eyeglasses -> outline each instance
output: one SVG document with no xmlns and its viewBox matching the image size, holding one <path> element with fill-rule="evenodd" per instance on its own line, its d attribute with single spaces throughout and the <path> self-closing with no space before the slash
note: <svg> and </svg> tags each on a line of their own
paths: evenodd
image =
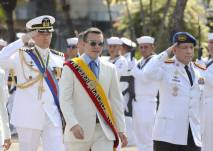
<svg viewBox="0 0 213 151">
<path fill-rule="evenodd" d="M 76 49 L 77 49 L 77 46 L 75 45 L 68 45 L 67 48 Z"/>
<path fill-rule="evenodd" d="M 99 43 L 95 41 L 90 40 L 87 42 L 91 45 L 90 46 L 94 47 L 98 45 L 98 46 L 103 47 L 104 43 L 105 42 L 99 42 Z"/>
</svg>

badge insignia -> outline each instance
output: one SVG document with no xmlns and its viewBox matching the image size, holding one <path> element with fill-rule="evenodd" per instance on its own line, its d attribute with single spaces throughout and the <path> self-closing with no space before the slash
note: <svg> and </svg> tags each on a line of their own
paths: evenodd
<svg viewBox="0 0 213 151">
<path fill-rule="evenodd" d="M 187 40 L 187 36 L 185 35 L 179 35 L 178 37 L 178 41 L 182 41 L 180 42 L 185 41 Z"/>
<path fill-rule="evenodd" d="M 178 90 L 180 89 L 176 86 L 175 86 L 171 89 L 173 90 L 172 94 L 173 96 L 177 96 L 178 94 Z"/>
<path fill-rule="evenodd" d="M 201 76 L 198 80 L 198 84 L 202 85 L 206 82 L 204 82 L 204 78 L 202 77 Z"/>
<path fill-rule="evenodd" d="M 92 81 L 87 82 L 89 83 L 87 84 L 90 89 L 95 89 L 96 87 L 96 81 L 90 80 Z"/>
</svg>

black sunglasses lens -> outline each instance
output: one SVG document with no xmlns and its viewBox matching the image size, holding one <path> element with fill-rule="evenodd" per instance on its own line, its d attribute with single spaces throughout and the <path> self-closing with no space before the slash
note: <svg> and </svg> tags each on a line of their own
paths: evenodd
<svg viewBox="0 0 213 151">
<path fill-rule="evenodd" d="M 97 43 L 93 41 L 92 42 L 91 40 L 90 45 L 94 47 L 94 45 L 95 47 Z"/>
<path fill-rule="evenodd" d="M 100 46 L 102 47 L 104 44 L 103 42 L 100 42 L 99 45 Z"/>
</svg>

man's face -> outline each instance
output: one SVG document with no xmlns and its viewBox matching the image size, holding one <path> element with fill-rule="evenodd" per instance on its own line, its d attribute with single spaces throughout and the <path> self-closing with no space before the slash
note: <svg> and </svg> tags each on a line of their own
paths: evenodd
<svg viewBox="0 0 213 151">
<path fill-rule="evenodd" d="M 213 40 L 209 40 L 208 43 L 208 48 L 209 56 L 210 54 L 212 58 L 213 56 Z"/>
<path fill-rule="evenodd" d="M 44 48 L 49 48 L 51 41 L 52 37 L 52 33 L 48 32 L 39 32 L 33 37 L 31 38 L 34 40 L 35 44 L 36 45 L 40 47 L 41 48 L 46 49 Z"/>
<path fill-rule="evenodd" d="M 73 58 L 77 56 L 78 52 L 77 46 L 75 45 L 71 45 L 73 46 L 69 46 L 67 49 L 67 53 L 69 57 L 69 58 Z"/>
<path fill-rule="evenodd" d="M 84 46 L 85 50 L 84 48 L 86 54 L 93 59 L 96 59 L 101 53 L 103 49 L 103 36 L 102 34 L 90 33 L 87 36 L 87 38 L 85 42 L 84 41 Z"/>
<path fill-rule="evenodd" d="M 139 44 L 140 52 L 143 57 L 146 58 L 153 54 L 154 50 L 154 48 L 152 44 L 146 43 L 141 43 L 143 44 Z"/>
<path fill-rule="evenodd" d="M 177 59 L 182 63 L 186 65 L 190 63 L 191 62 L 194 55 L 194 45 L 191 43 L 181 43 L 174 47 L 174 51 L 173 51 Z"/>
<path fill-rule="evenodd" d="M 119 55 L 119 51 L 121 47 L 121 45 L 113 44 L 115 45 L 109 45 L 108 48 L 109 55 L 112 57 L 115 57 Z"/>
</svg>

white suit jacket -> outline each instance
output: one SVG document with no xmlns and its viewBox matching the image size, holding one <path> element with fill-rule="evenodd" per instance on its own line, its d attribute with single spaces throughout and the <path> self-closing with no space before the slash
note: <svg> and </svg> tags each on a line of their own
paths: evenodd
<svg viewBox="0 0 213 151">
<path fill-rule="evenodd" d="M 103 128 L 104 133 L 109 140 L 114 140 L 115 138 L 112 131 L 106 123 L 98 112 L 95 106 L 85 90 L 70 68 L 68 66 L 64 66 L 61 79 L 59 83 L 60 95 L 60 103 L 63 115 L 64 115 L 66 123 L 65 134 L 64 138 L 66 142 L 73 141 L 86 141 L 90 140 L 94 132 L 96 123 L 96 115 L 97 113 L 102 128 Z M 103 88 L 112 108 L 112 110 L 116 120 L 116 126 L 119 132 L 125 132 L 125 128 L 124 113 L 122 103 L 122 95 L 119 89 L 119 85 L 115 66 L 112 64 L 99 58 L 100 62 L 99 81 Z M 85 140 L 80 140 L 76 139 L 70 130 L 75 124 L 79 124 L 84 130 Z M 82 60 L 84 58 L 81 56 Z"/>
<path fill-rule="evenodd" d="M 190 63 L 191 73 L 194 79 L 192 87 L 190 84 L 189 79 L 183 65 L 176 59 L 173 61 L 165 63 L 158 60 L 160 59 L 156 56 L 155 60 L 149 63 L 145 69 L 146 78 L 159 82 L 160 88 L 159 87 L 160 98 L 160 102 L 157 114 L 153 132 L 153 139 L 158 141 L 162 141 L 182 145 L 187 145 L 187 137 L 189 125 L 190 124 L 194 140 L 197 146 L 201 146 L 201 141 L 200 118 L 200 111 L 202 96 L 203 82 L 201 73 L 201 69 L 195 66 L 194 63 Z"/>
<path fill-rule="evenodd" d="M 61 121 L 59 113 L 57 108 L 54 102 L 54 99 L 50 90 L 44 79 L 43 85 L 44 84 L 45 91 L 42 96 L 42 100 L 38 100 L 38 83 L 36 83 L 30 87 L 25 89 L 21 89 L 17 88 L 14 100 L 14 103 L 11 118 L 11 123 L 17 127 L 26 128 L 37 129 L 42 130 L 47 116 L 48 116 L 51 122 L 57 127 L 61 127 Z M 27 78 L 30 76 L 33 78 L 38 74 L 30 69 L 24 65 L 24 69 L 21 64 L 18 49 L 22 48 L 24 45 L 21 40 L 18 40 L 3 48 L 3 49 L 0 53 L 0 66 L 6 69 L 14 69 L 17 76 L 17 83 L 19 84 L 25 82 L 24 73 Z M 55 67 L 59 62 L 63 67 L 63 62 L 58 61 L 59 57 L 50 52 L 50 56 L 49 67 Z M 28 54 L 24 52 L 25 57 L 27 62 L 32 65 L 33 68 L 38 69 L 33 61 Z"/>
<path fill-rule="evenodd" d="M 10 138 L 11 137 L 10 132 L 9 126 L 8 115 L 6 107 L 6 104 L 5 106 L 7 99 L 7 90 L 5 82 L 5 73 L 1 68 L 0 71 L 0 115 L 2 120 L 1 123 L 2 125 L 1 129 L 1 133 L 3 133 L 3 138 L 6 139 Z"/>
</svg>

